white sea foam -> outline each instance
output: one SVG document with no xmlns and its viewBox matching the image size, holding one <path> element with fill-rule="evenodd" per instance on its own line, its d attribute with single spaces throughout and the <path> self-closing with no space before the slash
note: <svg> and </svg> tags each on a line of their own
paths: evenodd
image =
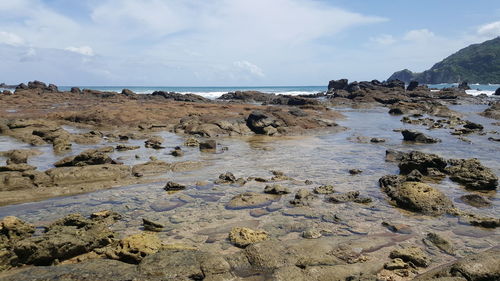
<svg viewBox="0 0 500 281">
<path fill-rule="evenodd" d="M 470 95 L 477 96 L 481 94 L 485 94 L 489 96 L 494 94 L 494 91 L 482 90 L 470 89 L 472 90 L 466 90 L 466 93 Z"/>
</svg>

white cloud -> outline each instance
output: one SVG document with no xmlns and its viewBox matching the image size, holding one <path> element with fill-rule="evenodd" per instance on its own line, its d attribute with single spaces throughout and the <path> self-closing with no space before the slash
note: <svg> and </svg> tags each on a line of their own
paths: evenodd
<svg viewBox="0 0 500 281">
<path fill-rule="evenodd" d="M 233 62 L 233 65 L 239 69 L 247 72 L 254 76 L 263 77 L 265 76 L 261 68 L 256 65 L 245 60 L 241 61 L 237 61 Z"/>
<path fill-rule="evenodd" d="M 489 36 L 493 37 L 500 36 L 500 21 L 496 21 L 496 22 L 489 23 L 481 26 L 478 28 L 477 33 L 482 36 Z"/>
<path fill-rule="evenodd" d="M 418 29 L 416 30 L 411 30 L 406 33 L 403 38 L 404 39 L 410 41 L 416 41 L 416 42 L 429 40 L 435 37 L 435 34 L 429 30 L 427 29 Z"/>
<path fill-rule="evenodd" d="M 92 48 L 88 46 L 75 47 L 71 46 L 66 48 L 65 49 L 65 50 L 77 53 L 82 55 L 89 56 L 94 56 L 94 52 Z"/>
<path fill-rule="evenodd" d="M 6 32 L 4 31 L 0 31 L 0 44 L 5 44 L 15 46 L 23 45 L 24 44 L 24 40 L 19 36 L 13 33 Z"/>
<path fill-rule="evenodd" d="M 390 45 L 396 43 L 397 40 L 394 37 L 394 36 L 387 34 L 383 34 L 377 37 L 370 38 L 370 41 L 382 45 Z"/>
</svg>

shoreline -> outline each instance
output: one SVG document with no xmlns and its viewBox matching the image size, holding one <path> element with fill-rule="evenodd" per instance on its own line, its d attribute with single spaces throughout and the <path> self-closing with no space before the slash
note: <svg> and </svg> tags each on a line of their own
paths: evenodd
<svg viewBox="0 0 500 281">
<path fill-rule="evenodd" d="M 316 280 L 374 277 L 384 280 L 429 280 L 439 276 L 453 276 L 450 264 L 456 268 L 461 263 L 487 265 L 498 252 L 498 169 L 494 152 L 498 136 L 499 107 L 494 98 L 470 96 L 458 88 L 432 92 L 424 87 L 411 91 L 400 87 L 366 83 L 355 89 L 333 89 L 325 95 L 293 96 L 274 96 L 258 92 L 228 93 L 226 101 L 211 101 L 195 95 L 183 96 L 165 92 L 154 95 L 138 95 L 132 92 L 115 93 L 91 91 L 60 92 L 41 85 L 0 96 L 0 106 L 16 111 L 0 113 L 0 133 L 25 143 L 3 151 L 4 170 L 0 175 L 8 175 L 17 181 L 2 181 L 3 187 L 15 190 L 2 192 L 37 195 L 39 191 L 62 190 L 68 194 L 84 185 L 85 194 L 53 198 L 47 208 L 13 208 L 10 214 L 27 219 L 44 232 L 32 233 L 29 224 L 4 217 L 0 222 L 1 228 L 21 234 L 17 238 L 0 236 L 0 269 L 7 269 L 0 276 L 8 281 L 36 275 L 51 280 L 68 272 L 86 272 L 107 281 L 105 268 L 114 267 L 122 269 L 114 276 L 154 279 L 160 267 L 182 279 L 191 276 L 208 280 L 287 280 L 311 277 Z M 54 240 L 81 246 L 77 253 L 46 254 Z M 111 176 L 113 183 L 124 188 L 113 188 L 108 185 Z M 422 199 L 420 189 L 432 195 Z M 478 201 L 488 205 L 477 208 Z M 89 241 L 103 241 L 98 246 Z"/>
</svg>

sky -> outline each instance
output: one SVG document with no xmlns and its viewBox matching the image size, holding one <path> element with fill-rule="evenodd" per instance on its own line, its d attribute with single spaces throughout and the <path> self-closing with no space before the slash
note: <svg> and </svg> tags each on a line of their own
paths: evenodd
<svg viewBox="0 0 500 281">
<path fill-rule="evenodd" d="M 500 36 L 500 0 L 380 0 L 376 1 L 344 0 L 75 0 L 0 0 L 0 82 L 15 84 L 36 79 L 65 86 L 100 86 L 104 85 L 143 86 L 203 86 L 326 85 L 329 80 L 344 78 L 351 80 L 385 80 L 395 71 L 407 68 L 413 71 L 423 71 L 442 59 L 464 47 Z"/>
</svg>

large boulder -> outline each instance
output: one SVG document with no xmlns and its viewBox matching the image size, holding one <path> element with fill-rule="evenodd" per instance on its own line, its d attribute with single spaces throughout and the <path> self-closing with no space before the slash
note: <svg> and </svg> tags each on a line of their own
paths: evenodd
<svg viewBox="0 0 500 281">
<path fill-rule="evenodd" d="M 95 165 L 112 164 L 116 164 L 118 163 L 106 154 L 114 150 L 112 146 L 99 149 L 93 149 L 87 150 L 75 156 L 70 156 L 62 159 L 53 164 L 56 167 L 63 167 L 82 166 Z"/>
<path fill-rule="evenodd" d="M 449 175 L 450 179 L 461 184 L 468 188 L 476 190 L 493 190 L 497 188 L 498 184 L 498 179 L 496 175 L 488 168 L 483 166 L 477 159 L 454 159 L 448 161 L 450 165 L 446 169 L 446 171 Z"/>
<path fill-rule="evenodd" d="M 348 84 L 348 79 L 341 79 L 337 80 L 333 80 L 329 81 L 328 88 L 329 92 L 331 90 L 342 90 L 346 88 Z"/>
<path fill-rule="evenodd" d="M 35 231 L 35 227 L 32 225 L 20 220 L 16 217 L 12 216 L 8 216 L 0 220 L 0 249 L 2 244 L 9 243 L 30 237 Z"/>
<path fill-rule="evenodd" d="M 162 245 L 161 241 L 156 234 L 148 232 L 141 233 L 129 236 L 122 239 L 115 248 L 105 250 L 106 257 L 110 258 L 120 260 L 128 263 L 137 264 L 142 261 L 142 259 L 148 255 L 153 254 L 157 252 L 161 249 Z"/>
<path fill-rule="evenodd" d="M 76 214 L 71 214 L 49 226 L 44 234 L 40 236 L 29 237 L 18 242 L 14 245 L 13 250 L 21 264 L 50 265 L 56 260 L 61 261 L 89 252 L 96 248 L 100 248 L 110 244 L 113 240 L 115 236 L 114 232 L 110 231 L 107 225 L 101 222 L 84 218 L 80 215 Z"/>
<path fill-rule="evenodd" d="M 427 175 L 430 169 L 435 169 L 442 172 L 444 171 L 447 165 L 447 161 L 443 158 L 435 154 L 431 154 L 425 153 L 418 151 L 411 151 L 413 152 L 403 154 L 400 158 L 399 168 L 401 174 L 410 174 L 413 170 L 417 170 L 423 174 Z"/>
<path fill-rule="evenodd" d="M 499 96 L 500 96 L 500 87 L 497 89 L 496 90 L 494 93 L 494 95 Z"/>
<path fill-rule="evenodd" d="M 277 119 L 273 115 L 259 111 L 254 111 L 247 117 L 246 122 L 247 126 L 254 132 L 257 134 L 272 135 L 279 133 L 276 128 L 284 125 L 282 121 Z"/>
<path fill-rule="evenodd" d="M 172 92 L 158 91 L 152 92 L 152 96 L 157 96 L 162 97 L 166 99 L 169 99 L 177 101 L 188 102 L 198 102 L 203 103 L 210 102 L 211 100 L 202 96 L 194 94 L 184 94 Z"/>
<path fill-rule="evenodd" d="M 218 99 L 223 100 L 236 100 L 246 102 L 267 102 L 274 98 L 276 96 L 273 94 L 269 94 L 257 91 L 236 91 L 234 92 L 229 92 L 220 96 Z"/>
<path fill-rule="evenodd" d="M 401 132 L 405 141 L 410 141 L 418 143 L 437 143 L 441 141 L 441 140 L 429 136 L 417 131 L 413 130 L 403 130 Z"/>
<path fill-rule="evenodd" d="M 469 86 L 467 81 L 465 81 L 461 82 L 458 86 L 458 89 L 465 90 L 470 90 L 471 88 Z"/>
<path fill-rule="evenodd" d="M 392 182 L 389 181 L 384 177 L 379 180 L 383 192 L 387 194 L 392 201 L 400 208 L 427 215 L 436 216 L 442 215 L 451 211 L 454 207 L 451 201 L 440 191 L 424 183 L 418 182 L 398 182 L 397 180 Z"/>
<path fill-rule="evenodd" d="M 408 91 L 412 91 L 416 89 L 417 89 L 417 88 L 419 85 L 418 81 L 414 81 L 414 80 L 410 82 L 406 89 Z"/>
<path fill-rule="evenodd" d="M 244 227 L 234 227 L 229 234 L 229 241 L 233 244 L 238 247 L 244 248 L 251 244 L 263 241 L 268 239 L 269 235 L 265 231 L 259 230 L 255 230 Z"/>
</svg>

